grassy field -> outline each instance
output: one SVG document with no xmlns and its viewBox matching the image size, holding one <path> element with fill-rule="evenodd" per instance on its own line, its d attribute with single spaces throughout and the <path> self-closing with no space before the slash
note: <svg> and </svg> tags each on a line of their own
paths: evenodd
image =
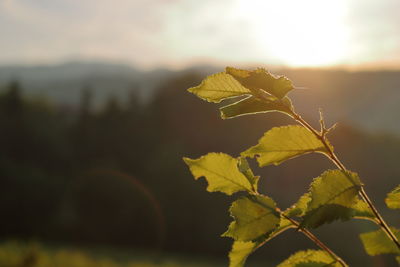
<svg viewBox="0 0 400 267">
<path fill-rule="evenodd" d="M 0 267 L 182 267 L 209 267 L 226 266 L 227 262 L 211 260 L 211 259 L 192 258 L 176 255 L 168 255 L 159 253 L 143 252 L 136 251 L 132 252 L 112 249 L 98 248 L 74 248 L 65 246 L 51 245 L 32 242 L 10 241 L 0 242 Z"/>
</svg>

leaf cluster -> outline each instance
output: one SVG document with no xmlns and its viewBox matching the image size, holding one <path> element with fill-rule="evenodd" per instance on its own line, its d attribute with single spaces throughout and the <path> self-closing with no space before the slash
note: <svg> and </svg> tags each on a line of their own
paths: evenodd
<svg viewBox="0 0 400 267">
<path fill-rule="evenodd" d="M 359 197 L 362 192 L 363 185 L 358 175 L 344 168 L 333 153 L 333 147 L 325 136 L 331 130 L 326 128 L 321 114 L 321 128 L 319 132 L 310 126 L 295 112 L 291 101 L 287 94 L 295 88 L 290 80 L 282 76 L 276 76 L 261 68 L 251 71 L 227 67 L 225 71 L 209 76 L 198 86 L 190 88 L 189 91 L 205 101 L 217 103 L 229 98 L 235 98 L 234 102 L 219 109 L 222 120 L 257 113 L 281 112 L 300 122 L 300 124 L 273 128 L 265 132 L 256 145 L 252 146 L 235 157 L 222 153 L 210 153 L 197 159 L 183 158 L 196 180 L 203 176 L 208 182 L 207 192 L 220 192 L 231 195 L 240 191 L 245 192 L 231 204 L 229 211 L 233 220 L 223 235 L 234 239 L 232 249 L 229 255 L 230 267 L 239 267 L 244 265 L 247 258 L 250 254 L 276 236 L 289 229 L 295 228 L 302 232 L 317 244 L 322 250 L 310 250 L 297 252 L 278 266 L 347 266 L 344 262 L 316 238 L 310 231 L 324 224 L 339 220 L 345 221 L 354 218 L 370 220 L 378 223 L 378 218 L 365 199 Z M 310 153 L 320 153 L 331 159 L 338 168 L 326 171 L 319 176 L 313 179 L 307 192 L 287 210 L 281 210 L 273 199 L 260 193 L 258 189 L 259 177 L 254 175 L 247 162 L 247 158 L 256 158 L 259 166 L 278 165 L 288 160 Z M 398 248 L 383 231 L 362 234 L 361 239 L 368 254 L 375 255 L 386 253 L 400 254 Z M 390 208 L 400 208 L 400 186 L 388 195 L 386 202 Z M 393 228 L 394 234 L 399 235 L 399 231 Z"/>
</svg>

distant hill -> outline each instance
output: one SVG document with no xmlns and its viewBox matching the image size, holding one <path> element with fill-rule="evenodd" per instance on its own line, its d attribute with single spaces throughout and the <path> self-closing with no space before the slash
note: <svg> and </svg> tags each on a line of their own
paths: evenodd
<svg viewBox="0 0 400 267">
<path fill-rule="evenodd" d="M 338 121 L 348 121 L 369 130 L 376 131 L 384 131 L 400 133 L 400 97 L 400 71 L 376 71 L 356 72 L 320 70 L 294 69 L 292 70 L 281 70 L 298 86 L 305 86 L 306 90 L 296 90 L 292 95 L 298 109 L 307 114 L 316 117 L 318 112 L 318 108 L 322 107 L 326 115 L 326 119 L 331 122 Z"/>
<path fill-rule="evenodd" d="M 102 104 L 109 96 L 125 99 L 127 95 L 132 93 L 136 94 L 143 100 L 147 100 L 161 81 L 172 74 L 169 70 L 159 70 L 148 72 L 144 72 L 136 69 L 130 66 L 124 65 L 104 63 L 92 63 L 70 62 L 64 64 L 56 65 L 34 66 L 6 66 L 0 67 L 0 85 L 4 85 L 12 80 L 18 80 L 24 89 L 24 93 L 31 96 L 41 96 L 61 104 L 71 105 L 73 106 L 78 104 L 81 96 L 82 89 L 89 89 L 93 92 L 95 104 Z"/>
<path fill-rule="evenodd" d="M 282 69 L 273 72 L 284 74 L 294 81 L 295 85 L 301 87 L 307 87 L 303 90 L 295 90 L 291 94 L 300 112 L 317 120 L 318 107 L 323 107 L 328 122 L 343 121 L 356 124 L 368 130 L 392 132 L 400 135 L 400 120 L 397 115 L 400 111 L 400 71 L 352 72 L 337 70 L 300 69 Z M 144 103 L 150 100 L 157 89 L 170 79 L 190 73 L 196 72 L 203 76 L 221 70 L 220 68 L 209 66 L 196 66 L 180 71 L 174 71 L 162 68 L 149 71 L 144 71 L 127 65 L 97 62 L 69 62 L 64 64 L 54 65 L 32 66 L 0 66 L 0 88 L 12 80 L 18 80 L 21 84 L 26 95 L 44 97 L 59 104 L 75 106 L 79 103 L 83 88 L 88 88 L 93 91 L 95 105 L 102 105 L 111 95 L 125 102 L 131 94 L 137 95 Z"/>
<path fill-rule="evenodd" d="M 21 84 L 24 89 L 24 93 L 30 96 L 39 96 L 47 98 L 57 103 L 71 105 L 73 106 L 78 104 L 81 96 L 82 89 L 89 89 L 93 91 L 95 105 L 101 104 L 111 96 L 119 99 L 123 101 L 132 93 L 137 95 L 141 100 L 145 102 L 149 100 L 153 94 L 155 89 L 168 79 L 186 72 L 198 72 L 206 74 L 213 71 L 214 68 L 207 66 L 198 66 L 178 72 L 163 68 L 146 71 L 140 70 L 128 65 L 99 62 L 68 62 L 63 64 L 53 65 L 23 66 L 0 66 L 0 88 L 11 81 L 16 80 Z"/>
</svg>

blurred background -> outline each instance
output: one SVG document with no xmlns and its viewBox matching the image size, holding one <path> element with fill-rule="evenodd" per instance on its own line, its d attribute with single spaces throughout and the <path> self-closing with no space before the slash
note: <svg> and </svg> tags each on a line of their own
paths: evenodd
<svg viewBox="0 0 400 267">
<path fill-rule="evenodd" d="M 399 214 L 385 208 L 383 198 L 399 183 L 400 123 L 400 2 L 396 0 L 345 0 L 329 1 L 185 0 L 0 0 L 0 266 L 38 267 L 57 266 L 151 267 L 156 266 L 227 266 L 231 240 L 220 237 L 231 220 L 227 211 L 232 199 L 219 193 L 207 193 L 204 179 L 195 181 L 181 159 L 184 155 L 195 158 L 212 151 L 236 155 L 255 143 L 270 127 L 294 123 L 280 114 L 249 116 L 225 121 L 220 119 L 217 105 L 204 102 L 187 92 L 187 88 L 197 85 L 206 75 L 223 70 L 226 65 L 247 68 L 263 66 L 277 74 L 284 74 L 305 90 L 296 90 L 290 94 L 299 113 L 317 127 L 319 106 L 323 108 L 328 124 L 340 123 L 330 137 L 340 158 L 348 168 L 359 173 L 369 193 L 390 224 L 399 226 Z M 306 191 L 311 180 L 332 165 L 320 155 L 307 155 L 276 166 L 260 169 L 252 162 L 255 173 L 262 176 L 260 188 L 276 200 L 282 209 L 288 207 Z M 391 257 L 367 257 L 357 235 L 376 228 L 370 223 L 355 221 L 327 225 L 314 232 L 352 266 L 397 266 Z M 273 266 L 298 250 L 316 247 L 299 233 L 289 230 L 249 257 L 248 266 Z"/>
</svg>

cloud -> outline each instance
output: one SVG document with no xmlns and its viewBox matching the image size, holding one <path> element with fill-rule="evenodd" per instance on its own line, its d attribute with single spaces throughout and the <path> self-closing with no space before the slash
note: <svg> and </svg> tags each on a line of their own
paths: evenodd
<svg viewBox="0 0 400 267">
<path fill-rule="evenodd" d="M 351 28 L 353 61 L 360 63 L 371 61 L 379 61 L 396 60 L 400 61 L 400 18 L 399 14 L 400 6 L 400 1 L 396 0 L 354 0 L 350 2 L 349 14 L 347 23 Z"/>
<path fill-rule="evenodd" d="M 271 51 L 268 29 L 279 27 L 279 21 L 266 25 L 254 25 L 258 21 L 270 22 L 266 19 L 252 20 L 251 16 L 256 4 L 269 7 L 274 1 L 216 0 L 84 0 L 0 0 L 0 34 L 2 38 L 0 45 L 0 64 L 16 62 L 26 63 L 43 62 L 51 62 L 74 58 L 117 60 L 123 60 L 144 66 L 152 66 L 184 62 L 199 58 L 247 62 L 260 60 L 277 63 L 276 51 Z M 400 0 L 343 0 L 348 9 L 346 20 L 346 24 L 350 32 L 348 63 L 355 63 L 394 58 L 400 61 L 400 17 L 397 12 L 400 8 Z M 273 10 L 275 17 L 285 14 L 284 10 Z M 256 16 L 268 16 L 269 10 L 257 12 Z M 237 8 L 239 2 L 241 7 L 251 7 L 247 11 Z"/>
<path fill-rule="evenodd" d="M 174 55 L 176 59 L 181 60 L 194 58 L 211 57 L 224 60 L 239 60 L 250 59 L 256 52 L 254 50 L 257 37 L 251 34 L 251 26 L 246 21 L 238 16 L 235 9 L 235 1 L 227 0 L 214 1 L 210 0 L 196 1 L 186 1 L 180 5 L 175 6 L 173 10 L 168 14 L 168 18 L 166 22 L 166 29 L 164 33 L 164 41 L 169 51 Z"/>
<path fill-rule="evenodd" d="M 1 47 L 3 51 L 9 49 L 3 55 L 0 61 L 14 60 L 31 61 L 41 60 L 50 61 L 71 56 L 95 58 L 135 60 L 142 63 L 158 60 L 160 47 L 157 36 L 162 32 L 164 23 L 164 13 L 175 1 L 149 0 L 132 1 L 124 0 L 115 1 L 103 0 L 87 0 L 83 1 L 73 0 L 34 1 L 10 0 L 0 1 L 0 15 L 1 19 L 0 34 L 7 37 Z"/>
</svg>

